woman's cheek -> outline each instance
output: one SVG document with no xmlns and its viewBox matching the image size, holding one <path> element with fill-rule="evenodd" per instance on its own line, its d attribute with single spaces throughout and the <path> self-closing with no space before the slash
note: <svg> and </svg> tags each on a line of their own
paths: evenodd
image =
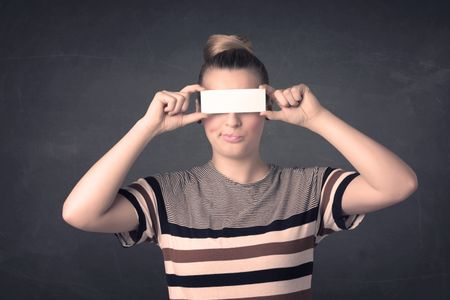
<svg viewBox="0 0 450 300">
<path fill-rule="evenodd" d="M 249 130 L 253 132 L 261 130 L 261 129 L 264 125 L 264 119 L 263 117 L 259 117 L 253 116 L 247 120 L 248 128 Z"/>
<path fill-rule="evenodd" d="M 210 134 L 212 134 L 220 132 L 220 123 L 218 119 L 214 116 L 208 116 L 207 120 L 204 120 L 204 126 L 206 131 Z"/>
</svg>

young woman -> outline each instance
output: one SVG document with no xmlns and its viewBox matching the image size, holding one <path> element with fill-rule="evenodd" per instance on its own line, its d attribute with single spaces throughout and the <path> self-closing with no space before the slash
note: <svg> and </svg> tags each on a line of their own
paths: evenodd
<svg viewBox="0 0 450 300">
<path fill-rule="evenodd" d="M 326 236 L 336 231 L 353 229 L 358 226 L 366 214 L 395 204 L 407 198 L 418 188 L 415 172 L 392 152 L 340 119 L 321 105 L 310 89 L 303 83 L 284 89 L 270 87 L 266 68 L 254 54 L 249 39 L 233 35 L 211 35 L 204 49 L 205 62 L 201 69 L 198 84 L 188 85 L 178 92 L 162 90 L 156 93 L 146 113 L 120 141 L 92 166 L 76 185 L 64 203 L 63 217 L 66 222 L 82 230 L 111 233 L 117 236 L 122 246 L 127 247 L 150 241 L 158 245 L 163 253 L 170 299 L 291 299 L 312 299 L 311 287 L 314 247 Z M 358 171 L 349 171 L 328 167 L 283 167 L 263 161 L 260 156 L 260 141 L 266 120 L 282 121 L 308 129 L 320 135 L 333 145 Z M 195 122 L 201 122 L 212 148 L 212 158 L 202 165 L 174 172 L 164 172 L 141 178 L 126 186 L 122 186 L 127 173 L 143 149 L 156 136 Z M 207 115 L 198 111 L 201 103 L 197 102 L 197 112 L 186 114 L 191 94 L 202 90 L 262 88 L 281 110 L 269 110 L 259 113 L 228 113 Z"/>
</svg>

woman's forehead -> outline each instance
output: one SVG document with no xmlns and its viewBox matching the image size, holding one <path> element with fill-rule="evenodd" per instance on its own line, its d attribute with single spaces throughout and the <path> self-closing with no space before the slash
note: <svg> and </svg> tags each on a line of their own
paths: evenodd
<svg viewBox="0 0 450 300">
<path fill-rule="evenodd" d="M 206 71 L 203 77 L 203 82 L 202 86 L 207 89 L 226 89 L 249 88 L 257 88 L 259 84 L 259 77 L 254 70 L 250 69 L 225 69 L 213 68 Z"/>
</svg>

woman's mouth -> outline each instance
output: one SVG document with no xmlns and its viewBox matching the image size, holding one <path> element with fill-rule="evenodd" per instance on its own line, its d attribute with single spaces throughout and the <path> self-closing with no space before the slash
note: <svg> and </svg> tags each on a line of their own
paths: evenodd
<svg viewBox="0 0 450 300">
<path fill-rule="evenodd" d="M 222 134 L 222 137 L 225 141 L 235 143 L 241 141 L 243 137 L 238 135 Z"/>
</svg>

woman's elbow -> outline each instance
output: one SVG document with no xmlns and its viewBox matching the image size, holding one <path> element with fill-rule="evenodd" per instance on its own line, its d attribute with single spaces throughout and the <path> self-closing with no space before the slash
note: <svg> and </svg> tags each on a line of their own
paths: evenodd
<svg viewBox="0 0 450 300">
<path fill-rule="evenodd" d="M 410 185 L 410 195 L 415 192 L 418 188 L 419 184 L 418 183 L 418 179 L 416 173 L 413 173 L 412 179 Z"/>
<path fill-rule="evenodd" d="M 412 172 L 408 179 L 402 184 L 402 188 L 400 193 L 399 194 L 399 201 L 402 201 L 408 199 L 418 188 L 418 180 L 417 175 L 413 172 Z"/>
</svg>

